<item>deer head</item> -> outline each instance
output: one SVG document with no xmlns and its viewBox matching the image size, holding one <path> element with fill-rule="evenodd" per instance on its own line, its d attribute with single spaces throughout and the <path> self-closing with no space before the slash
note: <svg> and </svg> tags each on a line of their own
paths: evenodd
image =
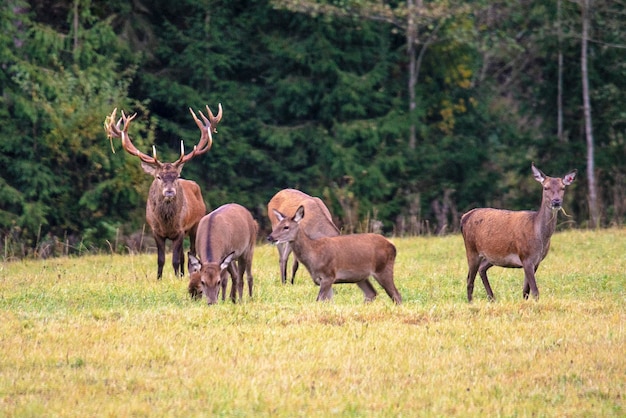
<svg viewBox="0 0 626 418">
<path fill-rule="evenodd" d="M 141 161 L 142 167 L 147 173 L 151 174 L 160 185 L 162 196 L 166 199 L 172 199 L 176 197 L 176 184 L 184 164 L 196 156 L 206 153 L 212 146 L 212 134 L 217 132 L 216 127 L 222 117 L 222 107 L 220 103 L 216 117 L 207 105 L 206 107 L 208 118 L 200 111 L 201 121 L 197 117 L 193 110 L 189 108 L 191 114 L 201 132 L 200 140 L 190 153 L 185 154 L 183 141 L 181 141 L 181 153 L 179 158 L 171 163 L 165 163 L 158 160 L 156 150 L 153 145 L 153 155 L 150 156 L 138 150 L 134 145 L 128 134 L 128 129 L 136 113 L 128 117 L 122 110 L 120 119 L 115 123 L 117 108 L 105 119 L 105 130 L 109 138 L 120 138 L 124 149 L 130 154 L 138 157 Z"/>
</svg>

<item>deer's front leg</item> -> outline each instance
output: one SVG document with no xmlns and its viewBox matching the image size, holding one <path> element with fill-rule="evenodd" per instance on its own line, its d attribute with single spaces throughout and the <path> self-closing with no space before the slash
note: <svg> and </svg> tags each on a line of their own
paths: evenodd
<svg viewBox="0 0 626 418">
<path fill-rule="evenodd" d="M 157 259 L 158 269 L 157 278 L 158 280 L 162 278 L 163 267 L 165 262 L 165 238 L 154 234 L 154 237 L 157 248 Z"/>
<path fill-rule="evenodd" d="M 180 277 L 184 276 L 184 259 L 183 248 L 184 234 L 179 234 L 173 241 L 172 247 L 173 251 L 173 256 L 172 261 L 174 272 L 176 277 Z M 178 273 L 180 268 L 180 274 Z"/>
<path fill-rule="evenodd" d="M 539 296 L 539 292 L 536 284 L 535 273 L 536 267 L 530 262 L 524 262 L 523 268 L 525 276 L 524 283 L 523 295 L 524 299 L 528 299 L 529 294 L 529 290 L 535 300 L 538 300 Z"/>
<path fill-rule="evenodd" d="M 320 284 L 320 290 L 318 294 L 317 301 L 331 300 L 333 296 L 332 284 L 334 283 L 334 277 L 322 277 L 318 280 Z"/>
</svg>

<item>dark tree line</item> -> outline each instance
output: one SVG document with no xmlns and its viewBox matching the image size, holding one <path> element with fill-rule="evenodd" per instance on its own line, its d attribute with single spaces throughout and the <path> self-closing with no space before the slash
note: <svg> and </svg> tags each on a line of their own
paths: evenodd
<svg viewBox="0 0 626 418">
<path fill-rule="evenodd" d="M 276 191 L 290 186 L 322 197 L 345 232 L 372 229 L 400 235 L 457 231 L 459 215 L 476 206 L 536 209 L 540 193 L 529 169 L 532 161 L 549 175 L 561 175 L 573 168 L 594 173 L 595 189 L 589 187 L 589 177 L 581 176 L 566 197 L 567 224 L 578 227 L 623 224 L 626 214 L 626 50 L 623 1 L 510 1 L 440 2 L 436 1 L 376 2 L 364 0 L 334 1 L 154 1 L 84 0 L 32 1 L 10 0 L 0 5 L 0 232 L 4 257 L 46 253 L 62 246 L 75 250 L 138 247 L 146 235 L 144 214 L 149 178 L 140 168 L 138 161 L 107 140 L 101 125 L 114 107 L 138 114 L 131 130 L 137 146 L 147 153 L 155 144 L 163 159 L 176 159 L 181 139 L 190 146 L 198 141 L 198 131 L 187 109 L 224 106 L 224 116 L 210 152 L 185 166 L 183 175 L 200 183 L 208 209 L 236 201 L 253 211 L 262 228 L 267 228 L 265 205 Z M 584 110 L 583 74 L 587 77 L 594 157 L 589 161 L 589 139 Z M 597 217 L 591 212 L 590 190 L 597 193 Z M 583 41 L 587 44 L 586 67 L 580 66 Z M 589 19 L 583 38 L 583 18 Z"/>
</svg>

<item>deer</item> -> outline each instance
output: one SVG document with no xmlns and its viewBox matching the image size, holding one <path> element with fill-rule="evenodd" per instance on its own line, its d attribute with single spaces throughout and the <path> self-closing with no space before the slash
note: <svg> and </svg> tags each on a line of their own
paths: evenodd
<svg viewBox="0 0 626 418">
<path fill-rule="evenodd" d="M 246 274 L 250 299 L 253 291 L 253 278 L 251 270 L 253 255 L 258 229 L 257 223 L 247 209 L 237 203 L 230 203 L 219 207 L 201 219 L 198 226 L 196 241 L 197 256 L 189 253 L 188 260 L 188 267 L 190 278 L 188 289 L 191 298 L 199 298 L 201 294 L 205 295 L 208 306 L 217 303 L 220 287 L 222 291 L 222 300 L 224 302 L 229 272 L 232 280 L 230 296 L 233 303 L 237 301 L 236 290 L 239 295 L 239 300 L 243 300 L 243 275 Z"/>
<path fill-rule="evenodd" d="M 464 214 L 461 218 L 461 227 L 469 270 L 467 277 L 467 294 L 468 302 L 472 302 L 475 277 L 479 273 L 490 301 L 495 300 L 486 272 L 493 266 L 508 268 L 522 268 L 524 272 L 523 298 L 528 299 L 530 292 L 536 301 L 539 297 L 535 275 L 540 263 L 548 254 L 551 238 L 556 228 L 558 212 L 562 210 L 565 188 L 573 182 L 576 176 L 577 170 L 573 170 L 561 178 L 548 177 L 532 163 L 531 168 L 535 180 L 542 184 L 543 188 L 541 205 L 538 211 L 514 211 L 490 208 L 476 208 Z"/>
<path fill-rule="evenodd" d="M 157 280 L 161 279 L 165 260 L 165 244 L 168 239 L 172 241 L 172 264 L 176 277 L 184 276 L 184 258 L 183 245 L 185 236 L 189 236 L 191 253 L 195 253 L 195 239 L 198 222 L 206 213 L 206 206 L 197 182 L 180 178 L 183 165 L 193 158 L 209 151 L 213 142 L 212 134 L 217 132 L 216 127 L 222 117 L 222 107 L 220 103 L 216 117 L 206 105 L 208 119 L 200 110 L 201 122 L 190 107 L 188 108 L 201 133 L 200 140 L 190 153 L 185 154 L 183 142 L 181 140 L 181 155 L 177 160 L 171 163 L 159 161 L 154 145 L 152 157 L 136 149 L 128 133 L 129 125 L 138 113 L 128 116 L 122 110 L 120 119 L 115 124 L 117 108 L 105 119 L 105 130 L 109 138 L 120 138 L 124 151 L 140 159 L 143 170 L 154 177 L 148 193 L 146 208 L 146 220 L 151 228 L 157 247 Z"/>
<path fill-rule="evenodd" d="M 305 207 L 301 204 L 291 218 L 276 210 L 272 210 L 279 222 L 267 238 L 272 243 L 289 243 L 295 255 L 306 267 L 316 285 L 321 286 L 316 301 L 324 301 L 331 300 L 333 295 L 332 285 L 336 283 L 355 283 L 364 293 L 365 302 L 372 302 L 378 294 L 369 280 L 370 275 L 375 278 L 395 304 L 402 304 L 402 298 L 394 283 L 393 273 L 396 254 L 396 247 L 382 235 L 370 233 L 343 235 L 313 239 L 307 235 L 301 224 L 305 218 Z"/>
<path fill-rule="evenodd" d="M 283 189 L 276 193 L 267 204 L 267 212 L 273 229 L 280 222 L 273 211 L 276 210 L 289 216 L 293 216 L 300 205 L 304 206 L 308 216 L 302 220 L 301 227 L 311 238 L 315 239 L 328 236 L 339 236 L 340 232 L 337 226 L 333 223 L 331 214 L 327 207 L 319 197 L 313 197 L 299 190 L 293 189 Z M 288 259 L 292 251 L 289 242 L 284 242 L 277 245 L 279 257 L 279 263 L 282 283 L 286 284 Z M 299 266 L 298 258 L 295 257 L 292 265 L 291 284 L 294 284 L 295 276 Z"/>
</svg>

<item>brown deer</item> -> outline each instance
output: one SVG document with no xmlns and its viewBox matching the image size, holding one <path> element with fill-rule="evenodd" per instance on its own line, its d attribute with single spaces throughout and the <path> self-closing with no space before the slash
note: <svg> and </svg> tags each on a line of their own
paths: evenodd
<svg viewBox="0 0 626 418">
<path fill-rule="evenodd" d="M 243 276 L 245 271 L 247 277 L 249 297 L 252 297 L 253 285 L 253 277 L 251 271 L 253 253 L 258 231 L 258 225 L 248 210 L 240 205 L 232 203 L 221 206 L 203 217 L 199 223 L 196 239 L 197 258 L 192 254 L 188 256 L 190 279 L 188 290 L 192 297 L 199 297 L 203 292 L 209 305 L 216 303 L 221 285 L 223 301 L 225 297 L 227 282 L 227 272 L 231 274 L 232 284 L 230 295 L 232 301 L 236 302 L 236 290 L 238 291 L 239 299 L 243 299 Z"/>
<path fill-rule="evenodd" d="M 532 164 L 532 171 L 535 179 L 543 185 L 542 201 L 539 211 L 512 211 L 488 208 L 478 208 L 465 213 L 461 219 L 461 226 L 469 269 L 467 277 L 467 292 L 468 302 L 472 301 L 474 282 L 477 272 L 479 273 L 489 299 L 495 300 L 487 275 L 487 270 L 493 266 L 509 268 L 524 268 L 523 298 L 527 299 L 530 291 L 536 300 L 539 296 L 535 276 L 536 270 L 549 251 L 551 237 L 555 231 L 558 211 L 562 209 L 565 188 L 574 181 L 577 170 L 571 171 L 562 178 L 553 178 L 546 175 Z"/>
<path fill-rule="evenodd" d="M 329 236 L 337 236 L 340 234 L 339 230 L 332 220 L 330 212 L 321 199 L 317 197 L 313 197 L 299 190 L 293 189 L 283 189 L 274 195 L 267 205 L 268 215 L 273 229 L 280 222 L 274 213 L 274 209 L 289 217 L 293 216 L 300 205 L 304 206 L 308 216 L 302 220 L 300 227 L 313 239 Z M 286 283 L 288 257 L 292 251 L 289 242 L 284 242 L 277 245 L 279 256 L 279 261 L 282 284 Z M 294 280 L 299 264 L 297 258 L 295 256 L 292 267 L 291 284 L 293 284 Z"/>
<path fill-rule="evenodd" d="M 175 276 L 184 275 L 184 259 L 183 244 L 185 236 L 189 235 L 191 252 L 195 254 L 195 235 L 198 222 L 206 213 L 206 207 L 198 183 L 180 178 L 181 171 L 185 163 L 196 156 L 206 153 L 212 146 L 212 134 L 217 132 L 216 127 L 222 117 L 221 103 L 216 117 L 206 105 L 208 120 L 201 111 L 202 123 L 190 107 L 189 109 L 201 133 L 199 142 L 190 153 L 186 154 L 181 140 L 181 155 L 174 163 L 163 163 L 157 159 L 155 147 L 152 156 L 142 153 L 133 144 L 128 134 L 129 125 L 136 115 L 126 116 L 123 111 L 120 119 L 115 123 L 117 107 L 105 121 L 105 129 L 109 137 L 121 138 L 123 148 L 130 154 L 138 157 L 145 172 L 154 176 L 149 192 L 146 207 L 146 219 L 152 230 L 157 247 L 158 274 L 157 279 L 161 279 L 165 258 L 165 244 L 167 239 L 171 240 L 173 255 L 172 260 Z"/>
<path fill-rule="evenodd" d="M 376 297 L 377 293 L 369 280 L 370 275 L 374 277 L 396 304 L 401 304 L 402 300 L 401 296 L 394 284 L 393 273 L 396 251 L 395 246 L 383 236 L 373 233 L 344 235 L 311 239 L 300 226 L 301 222 L 305 219 L 305 206 L 300 206 L 293 217 L 288 217 L 276 210 L 273 211 L 279 222 L 268 237 L 269 241 L 276 243 L 290 243 L 295 255 L 305 266 L 311 275 L 315 284 L 320 286 L 317 301 L 331 300 L 333 295 L 332 287 L 333 283 L 356 283 L 365 295 L 365 302 L 373 301 Z"/>
</svg>

